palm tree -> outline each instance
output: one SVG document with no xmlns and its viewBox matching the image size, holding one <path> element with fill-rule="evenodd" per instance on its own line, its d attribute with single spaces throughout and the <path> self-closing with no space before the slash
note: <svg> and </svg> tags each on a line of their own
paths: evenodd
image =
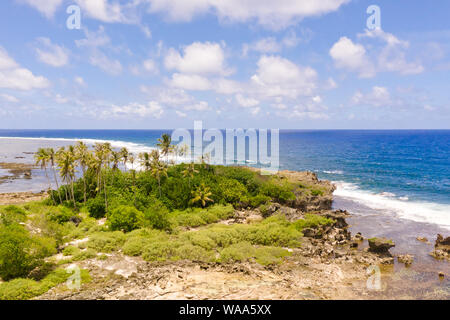
<svg viewBox="0 0 450 320">
<path fill-rule="evenodd" d="M 135 158 L 133 153 L 129 153 L 127 159 L 127 163 L 128 161 L 131 165 L 132 170 L 134 170 L 134 168 Z M 126 163 L 125 161 L 124 164 Z"/>
<path fill-rule="evenodd" d="M 122 161 L 123 157 L 121 152 L 111 151 L 111 155 L 112 169 L 114 170 L 118 170 L 118 166 L 121 161 Z"/>
<path fill-rule="evenodd" d="M 189 188 L 191 185 L 191 179 L 194 177 L 195 173 L 198 173 L 198 170 L 195 169 L 195 165 L 192 161 L 191 163 L 187 165 L 186 169 L 183 171 L 183 175 L 184 177 L 188 177 L 189 181 Z"/>
<path fill-rule="evenodd" d="M 69 146 L 69 148 L 67 151 L 63 148 L 58 151 L 57 155 L 57 159 L 61 178 L 66 183 L 71 185 L 71 195 L 75 210 L 76 208 L 76 202 L 74 196 L 74 186 L 73 182 L 75 177 L 75 156 L 73 152 L 74 148 Z"/>
<path fill-rule="evenodd" d="M 122 157 L 125 170 L 126 171 L 127 171 L 127 167 L 126 166 L 129 158 L 132 154 L 131 155 L 126 147 L 123 147 L 120 152 Z"/>
<path fill-rule="evenodd" d="M 201 184 L 196 190 L 191 192 L 193 198 L 189 201 L 193 204 L 200 203 L 203 209 L 207 204 L 209 202 L 214 202 L 214 200 L 208 197 L 212 196 L 212 194 L 209 187 L 205 187 L 205 185 Z"/>
<path fill-rule="evenodd" d="M 76 146 L 75 149 L 75 158 L 82 170 L 83 177 L 84 193 L 84 203 L 86 204 L 87 199 L 86 192 L 86 169 L 89 165 L 91 161 L 91 155 L 86 144 L 85 144 L 81 141 L 79 141 Z"/>
<path fill-rule="evenodd" d="M 161 199 L 162 194 L 161 191 L 161 178 L 162 176 L 166 176 L 167 178 L 167 165 L 160 161 L 153 161 L 151 167 L 151 172 L 152 176 L 156 178 L 158 182 L 159 190 L 159 194 Z"/>
<path fill-rule="evenodd" d="M 185 156 L 187 156 L 189 151 L 189 148 L 187 144 L 183 144 L 183 145 L 179 147 L 177 146 L 178 155 L 182 157 Z"/>
<path fill-rule="evenodd" d="M 144 152 L 139 154 L 139 159 L 141 167 L 143 167 L 145 171 L 148 171 L 151 167 L 151 162 L 152 164 L 151 158 L 149 154 L 150 153 Z"/>
<path fill-rule="evenodd" d="M 103 162 L 106 169 L 108 169 L 111 161 L 112 150 L 111 145 L 111 144 L 107 142 L 102 144 L 102 148 Z M 103 180 L 104 191 L 105 201 L 105 207 L 106 211 L 108 209 L 107 194 L 106 179 L 106 175 Z"/>
<path fill-rule="evenodd" d="M 162 155 L 165 156 L 166 156 L 166 162 L 168 162 L 168 156 L 171 151 L 171 136 L 167 134 L 163 134 L 161 138 L 158 138 L 159 143 L 157 145 L 161 150 Z"/>
<path fill-rule="evenodd" d="M 61 204 L 62 204 L 62 201 L 59 188 L 59 184 L 58 181 L 55 167 L 56 157 L 56 153 L 54 149 L 52 148 L 46 148 L 47 152 L 50 163 L 54 176 L 54 178 L 56 186 L 58 192 L 58 196 Z"/>
<path fill-rule="evenodd" d="M 48 190 L 50 191 L 52 189 L 50 179 L 47 173 L 47 169 L 48 161 L 50 161 L 50 158 L 47 150 L 43 148 L 39 148 L 37 152 L 36 152 L 34 156 L 36 165 L 40 165 L 40 168 L 44 170 L 49 186 Z M 52 197 L 53 202 L 54 201 L 52 193 L 51 192 Z"/>
</svg>

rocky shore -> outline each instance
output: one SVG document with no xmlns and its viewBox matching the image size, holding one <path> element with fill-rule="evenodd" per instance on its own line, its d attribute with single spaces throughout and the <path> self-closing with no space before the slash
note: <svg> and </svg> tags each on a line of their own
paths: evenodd
<svg viewBox="0 0 450 320">
<path fill-rule="evenodd" d="M 320 191 L 313 195 L 296 194 L 296 199 L 287 204 L 271 203 L 263 212 L 259 209 L 242 208 L 235 210 L 232 218 L 218 222 L 224 224 L 246 224 L 262 220 L 273 215 L 282 214 L 290 221 L 305 219 L 305 214 L 314 214 L 328 218 L 335 222 L 331 225 L 303 229 L 302 244 L 300 248 L 288 249 L 291 253 L 280 265 L 263 266 L 254 262 L 216 263 L 208 263 L 191 261 L 161 262 L 146 262 L 142 258 L 126 256 L 121 251 L 102 255 L 103 259 L 93 258 L 78 262 L 79 267 L 89 270 L 92 281 L 82 286 L 80 290 L 67 290 L 65 284 L 56 287 L 35 299 L 255 299 L 406 299 L 411 298 L 434 299 L 450 299 L 450 286 L 445 289 L 449 274 L 445 270 L 438 275 L 431 275 L 443 283 L 444 290 L 440 287 L 435 290 L 423 290 L 422 296 L 413 295 L 407 289 L 411 284 L 400 281 L 401 273 L 393 273 L 396 264 L 401 264 L 405 269 L 414 263 L 414 256 L 407 253 L 396 256 L 388 251 L 396 245 L 391 239 L 377 238 L 370 238 L 360 233 L 350 234 L 348 220 L 351 214 L 344 210 L 332 210 L 334 185 L 327 181 L 320 181 L 314 173 L 304 172 L 283 171 L 278 174 L 292 182 L 302 185 L 314 186 Z M 0 195 L 0 204 L 14 204 L 43 199 L 46 194 L 20 193 Z M 449 259 L 450 239 L 439 235 L 432 255 L 439 259 Z M 434 285 L 425 281 L 415 285 L 427 287 Z M 200 228 L 191 228 L 194 232 Z M 391 283 L 395 283 L 394 290 Z"/>
</svg>

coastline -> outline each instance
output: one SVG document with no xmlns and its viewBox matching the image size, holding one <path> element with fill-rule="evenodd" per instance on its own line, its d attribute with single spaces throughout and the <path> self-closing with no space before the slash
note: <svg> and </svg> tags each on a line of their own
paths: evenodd
<svg viewBox="0 0 450 320">
<path fill-rule="evenodd" d="M 95 259 L 81 262 L 80 265 L 103 277 L 110 277 L 112 269 L 113 279 L 109 284 L 113 288 L 109 293 L 99 288 L 100 283 L 94 282 L 77 294 L 60 292 L 55 288 L 39 298 L 46 299 L 107 299 L 139 297 L 143 299 L 155 298 L 176 299 L 206 298 L 213 299 L 255 299 L 259 298 L 284 299 L 406 299 L 450 299 L 449 262 L 437 260 L 430 256 L 437 233 L 441 233 L 447 236 L 446 231 L 436 225 L 402 219 L 396 215 L 388 216 L 372 208 L 362 208 L 363 205 L 338 196 L 331 198 L 323 197 L 321 201 L 310 199 L 305 203 L 306 209 L 327 212 L 348 209 L 350 215 L 344 218 L 352 235 L 361 232 L 365 239 L 354 252 L 332 249 L 330 256 L 312 255 L 302 250 L 296 251 L 281 266 L 268 268 L 249 263 L 234 263 L 229 265 L 201 264 L 189 262 L 163 263 L 159 265 L 150 265 L 141 259 L 113 253 L 102 265 Z M 394 240 L 396 246 L 391 250 L 394 255 L 411 254 L 415 257 L 413 264 L 407 267 L 395 258 L 392 263 L 385 264 L 381 263 L 383 289 L 379 291 L 367 290 L 367 265 L 370 261 L 380 263 L 379 258 L 367 253 L 367 237 L 386 237 Z M 0 204 L 16 204 L 44 199 L 44 192 L 0 193 Z M 305 172 L 290 172 L 290 174 L 324 185 L 331 186 L 330 182 L 317 180 L 317 174 Z M 29 185 L 41 176 L 27 166 L 26 170 L 31 170 L 31 176 L 25 177 L 22 172 L 15 181 L 22 181 Z M 312 238 L 305 247 L 323 250 L 331 250 L 326 240 L 318 244 Z M 151 274 L 150 279 L 164 277 L 168 279 L 165 285 L 151 282 L 142 274 Z M 236 212 L 237 217 L 244 214 L 245 220 L 261 214 L 257 212 Z M 224 282 L 245 283 L 239 290 L 230 286 L 224 288 Z M 188 286 L 199 289 L 197 293 L 184 292 L 181 288 Z M 416 240 L 417 236 L 426 236 L 431 244 L 422 243 Z M 208 287 L 204 287 L 204 279 L 213 279 Z M 441 271 L 446 275 L 443 280 L 437 276 Z M 18 163 L 23 159 L 19 157 L 13 160 Z M 373 214 L 359 214 L 359 211 L 369 212 Z M 166 285 L 172 281 L 176 288 Z M 144 289 L 140 283 L 147 283 Z M 152 287 L 154 291 L 148 291 L 148 287 Z M 130 273 L 126 278 L 121 275 Z M 419 279 L 422 285 L 416 285 Z M 222 288 L 214 292 L 213 288 Z M 335 191 L 330 186 L 330 192 Z M 255 289 L 249 292 L 250 287 Z"/>
<path fill-rule="evenodd" d="M 409 226 L 405 227 L 404 221 L 390 220 L 383 216 L 360 216 L 337 209 L 342 203 L 342 199 L 330 201 L 330 197 L 326 193 L 325 196 L 307 200 L 304 204 L 296 203 L 293 207 L 306 205 L 305 209 L 315 211 L 334 218 L 342 223 L 325 232 L 347 237 L 351 243 L 358 240 L 351 240 L 357 232 L 361 232 L 364 238 L 355 251 L 334 244 L 334 237 L 306 237 L 301 249 L 292 250 L 292 256 L 287 258 L 281 265 L 265 267 L 249 262 L 235 262 L 231 264 L 203 263 L 184 261 L 157 263 L 149 263 L 137 257 L 131 257 L 118 253 L 107 254 L 107 259 L 101 262 L 96 259 L 90 259 L 79 262 L 80 267 L 87 269 L 94 277 L 92 283 L 85 285 L 81 291 L 72 292 L 56 287 L 35 299 L 253 299 L 314 299 L 450 299 L 450 271 L 449 262 L 436 260 L 429 255 L 433 243 L 425 243 L 417 241 L 410 231 L 422 224 L 409 221 Z M 368 252 L 367 237 L 387 237 L 393 238 L 397 246 L 391 250 L 395 258 L 391 258 Z M 9 199 L 1 204 L 21 204 L 46 198 L 44 193 L 37 194 L 29 192 L 0 195 L 0 200 Z M 327 188 L 332 193 L 335 189 L 330 182 L 317 180 L 315 173 L 284 171 L 279 174 L 289 179 L 296 178 L 302 181 L 311 181 Z M 381 290 L 368 290 L 367 285 L 368 276 L 367 269 L 371 265 L 379 265 L 381 269 Z M 243 210 L 235 212 L 235 219 L 242 221 L 251 221 L 261 213 Z M 414 264 L 406 266 L 398 261 L 397 256 L 406 253 L 414 255 Z M 420 234 L 429 235 L 436 231 L 432 224 L 420 229 Z M 284 211 L 286 215 L 300 213 L 288 207 L 281 206 L 276 212 Z M 438 272 L 445 272 L 445 278 L 438 278 Z M 397 234 L 400 225 L 405 233 Z M 400 239 L 407 237 L 406 243 Z M 415 244 L 413 251 L 410 243 Z"/>
</svg>

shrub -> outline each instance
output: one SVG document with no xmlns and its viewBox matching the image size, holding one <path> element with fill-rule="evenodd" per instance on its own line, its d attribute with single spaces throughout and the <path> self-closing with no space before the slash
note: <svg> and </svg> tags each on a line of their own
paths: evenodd
<svg viewBox="0 0 450 320">
<path fill-rule="evenodd" d="M 319 215 L 313 214 L 305 214 L 305 219 L 301 219 L 294 222 L 293 224 L 297 230 L 301 230 L 305 228 L 314 228 L 318 227 L 322 225 L 332 225 L 335 221 L 331 219 Z"/>
<path fill-rule="evenodd" d="M 159 241 L 157 242 L 153 242 L 144 248 L 144 251 L 142 256 L 144 260 L 151 261 L 164 261 L 169 259 L 173 259 L 176 252 L 176 244 L 168 241 Z"/>
<path fill-rule="evenodd" d="M 17 224 L 23 222 L 25 222 L 26 218 L 26 211 L 23 209 L 14 205 L 10 205 L 0 209 L 0 223 L 6 226 L 13 224 Z"/>
<path fill-rule="evenodd" d="M 255 252 L 255 258 L 256 262 L 262 265 L 266 265 L 279 264 L 281 263 L 283 258 L 287 256 L 291 255 L 291 253 L 285 249 L 277 247 L 259 247 Z"/>
<path fill-rule="evenodd" d="M 269 196 L 261 194 L 259 194 L 255 196 L 249 198 L 249 203 L 251 207 L 255 208 L 268 203 L 271 199 Z"/>
<path fill-rule="evenodd" d="M 62 224 L 69 221 L 71 219 L 70 218 L 74 216 L 74 214 L 72 210 L 66 207 L 62 206 L 57 206 L 59 207 L 52 207 L 47 213 L 47 215 L 50 221 L 53 221 Z"/>
<path fill-rule="evenodd" d="M 57 269 L 53 271 L 40 281 L 34 281 L 36 280 L 18 278 L 8 282 L 0 283 L 0 300 L 26 300 L 43 294 L 53 287 L 66 281 L 71 275 L 64 269 Z M 90 277 L 88 271 L 81 269 L 81 283 L 85 283 L 90 281 Z"/>
<path fill-rule="evenodd" d="M 4 280 L 27 276 L 30 271 L 43 264 L 44 258 L 56 252 L 54 240 L 46 238 L 34 237 L 30 236 L 28 232 L 22 227 L 18 225 L 12 225 L 5 227 L 0 227 L 0 277 Z"/>
<path fill-rule="evenodd" d="M 72 246 L 68 246 L 64 248 L 62 252 L 63 256 L 72 256 L 80 252 L 80 249 L 78 247 Z"/>
<path fill-rule="evenodd" d="M 220 261 L 225 262 L 243 261 L 247 260 L 255 255 L 256 250 L 255 249 L 249 242 L 239 242 L 223 249 L 220 253 Z"/>
<path fill-rule="evenodd" d="M 160 201 L 156 201 L 152 206 L 147 209 L 144 214 L 146 222 L 150 227 L 155 229 L 162 230 L 168 230 L 168 231 L 172 229 L 172 224 L 169 218 L 169 211 Z"/>
<path fill-rule="evenodd" d="M 119 206 L 119 207 L 111 211 L 108 215 L 107 221 L 109 226 L 112 230 L 120 230 L 125 232 L 129 232 L 140 227 L 144 226 L 144 215 L 142 212 L 131 206 Z"/>
<path fill-rule="evenodd" d="M 99 252 L 110 252 L 114 251 L 118 249 L 122 246 L 125 241 L 126 237 L 123 233 L 119 231 L 113 232 L 100 232 L 90 235 L 89 239 L 87 243 L 87 247 L 95 250 Z"/>
<path fill-rule="evenodd" d="M 97 256 L 97 252 L 93 249 L 92 248 L 88 248 L 84 250 L 79 250 L 72 258 L 73 261 L 82 261 L 88 259 L 94 258 Z"/>
<path fill-rule="evenodd" d="M 215 254 L 214 252 L 209 250 L 209 251 L 202 247 L 187 243 L 183 245 L 182 245 L 176 249 L 175 255 L 175 259 L 184 259 L 194 261 L 211 262 L 215 260 Z"/>
<path fill-rule="evenodd" d="M 104 217 L 106 213 L 105 200 L 101 197 L 95 197 L 97 198 L 92 198 L 87 201 L 86 205 L 90 216 L 96 219 L 99 219 Z"/>
<path fill-rule="evenodd" d="M 240 202 L 240 200 L 246 196 L 248 192 L 244 185 L 238 181 L 232 179 L 222 178 L 216 187 L 218 190 L 219 196 L 222 203 L 227 203 L 236 204 Z"/>
<path fill-rule="evenodd" d="M 288 182 L 275 177 L 274 177 L 262 184 L 260 192 L 263 194 L 270 197 L 278 202 L 285 203 L 296 199 L 295 195 L 292 191 L 292 187 Z"/>
<path fill-rule="evenodd" d="M 122 248 L 123 253 L 130 256 L 137 256 L 142 255 L 143 251 L 144 253 L 144 248 L 152 243 L 150 239 L 145 238 L 141 237 L 133 237 L 135 238 L 131 238 L 126 241 Z"/>
</svg>

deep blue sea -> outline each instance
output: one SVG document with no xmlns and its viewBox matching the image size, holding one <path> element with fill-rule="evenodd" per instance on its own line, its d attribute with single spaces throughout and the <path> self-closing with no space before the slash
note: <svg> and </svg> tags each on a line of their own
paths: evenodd
<svg viewBox="0 0 450 320">
<path fill-rule="evenodd" d="M 312 131 L 286 130 L 280 132 L 280 169 L 301 170 L 309 170 L 317 173 L 319 178 L 334 181 L 338 187 L 334 195 L 358 202 L 375 209 L 395 211 L 401 217 L 417 221 L 437 223 L 450 230 L 450 130 L 393 130 L 373 131 L 351 130 L 322 130 Z M 45 138 L 58 140 L 63 139 L 88 139 L 85 141 L 106 140 L 111 141 L 113 146 L 126 146 L 135 153 L 150 147 L 154 147 L 162 133 L 171 133 L 171 130 L 0 130 L 0 137 Z"/>
</svg>

